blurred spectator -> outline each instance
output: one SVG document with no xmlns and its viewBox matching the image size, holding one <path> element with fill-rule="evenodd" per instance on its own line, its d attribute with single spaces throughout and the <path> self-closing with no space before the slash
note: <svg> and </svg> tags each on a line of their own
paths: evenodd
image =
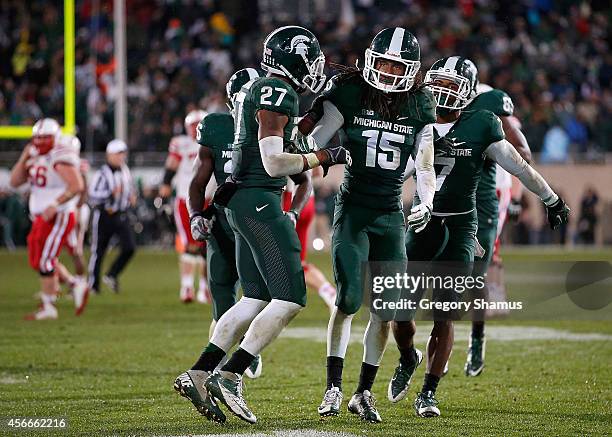
<svg viewBox="0 0 612 437">
<path fill-rule="evenodd" d="M 581 203 L 580 218 L 577 227 L 577 239 L 579 243 L 586 244 L 594 244 L 595 240 L 595 231 L 598 220 L 597 205 L 598 207 L 599 198 L 594 188 L 592 186 L 587 188 L 582 198 Z"/>
<path fill-rule="evenodd" d="M 262 0 L 250 2 L 227 0 L 221 2 L 186 0 L 182 1 L 128 0 L 127 8 L 129 143 L 141 151 L 163 151 L 190 106 L 215 111 L 224 110 L 223 85 L 234 69 L 259 64 L 262 39 L 279 25 L 300 24 L 312 29 L 319 39 L 328 61 L 354 66 L 375 33 L 385 26 L 405 26 L 420 39 L 424 70 L 441 56 L 458 53 L 471 57 L 480 69 L 481 81 L 509 92 L 534 152 L 544 151 L 551 161 L 565 161 L 570 154 L 585 152 L 589 156 L 612 150 L 610 116 L 612 109 L 612 56 L 609 49 L 609 6 L 606 2 L 518 0 L 514 2 L 490 1 L 407 1 L 399 2 L 359 0 L 297 1 Z M 0 64 L 0 122 L 28 126 L 43 114 L 63 120 L 63 42 L 61 2 L 5 0 L 0 3 L 0 56 L 10 61 Z M 111 0 L 76 0 L 76 50 L 77 124 L 85 150 L 101 150 L 113 133 L 114 73 Z"/>
</svg>

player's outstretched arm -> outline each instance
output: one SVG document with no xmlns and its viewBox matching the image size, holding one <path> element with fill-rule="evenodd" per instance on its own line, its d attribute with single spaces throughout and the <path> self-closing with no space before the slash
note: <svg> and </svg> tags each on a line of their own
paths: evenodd
<svg viewBox="0 0 612 437">
<path fill-rule="evenodd" d="M 278 177 L 294 175 L 321 165 L 326 166 L 345 163 L 350 164 L 350 154 L 343 147 L 338 147 L 327 150 L 319 150 L 304 154 L 284 153 L 284 129 L 288 121 L 288 116 L 276 112 L 265 110 L 258 110 L 257 115 L 259 126 L 258 134 L 260 154 L 264 168 L 270 177 Z"/>
<path fill-rule="evenodd" d="M 29 156 L 31 146 L 28 144 L 24 149 L 20 157 L 17 162 L 13 167 L 11 171 L 10 178 L 10 187 L 16 188 L 27 182 L 27 168 L 26 163 Z"/>
<path fill-rule="evenodd" d="M 563 200 L 553 191 L 543 177 L 521 157 L 517 150 L 506 140 L 502 140 L 491 144 L 484 152 L 488 157 L 496 162 L 507 171 L 518 178 L 527 189 L 539 196 L 546 206 L 550 226 L 554 229 L 563 223 L 567 223 L 570 210 Z"/>
<path fill-rule="evenodd" d="M 508 140 L 526 162 L 530 163 L 532 159 L 530 147 L 525 136 L 521 130 L 519 120 L 513 116 L 501 116 L 502 127 L 507 140 Z"/>
</svg>

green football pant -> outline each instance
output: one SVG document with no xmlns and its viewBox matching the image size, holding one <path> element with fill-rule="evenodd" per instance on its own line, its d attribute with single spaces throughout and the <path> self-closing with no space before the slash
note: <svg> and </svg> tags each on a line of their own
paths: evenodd
<svg viewBox="0 0 612 437">
<path fill-rule="evenodd" d="M 237 268 L 244 296 L 255 299 L 268 301 L 275 299 L 292 302 L 305 307 L 306 301 L 306 289 L 300 256 L 301 246 L 292 221 L 281 211 L 280 192 L 261 188 L 242 188 L 237 190 L 227 206 L 226 215 L 235 235 Z"/>
<path fill-rule="evenodd" d="M 216 321 L 230 308 L 236 303 L 238 283 L 238 274 L 236 266 L 234 234 L 223 212 L 216 212 L 215 221 L 212 231 L 212 236 L 207 241 L 207 258 L 208 280 L 213 302 L 213 319 Z"/>
<path fill-rule="evenodd" d="M 404 216 L 402 211 L 383 211 L 345 202 L 337 197 L 333 223 L 332 254 L 333 267 L 337 290 L 336 306 L 344 313 L 349 315 L 357 312 L 362 304 L 364 288 L 363 265 L 369 261 L 395 261 L 388 264 L 391 276 L 396 271 L 403 271 L 406 258 L 404 243 L 405 233 Z M 398 262 L 402 263 L 401 269 L 395 268 Z M 387 263 L 379 263 L 383 266 Z"/>
<path fill-rule="evenodd" d="M 408 261 L 408 273 L 413 276 L 425 275 L 440 276 L 466 277 L 472 273 L 476 239 L 477 224 L 476 211 L 470 213 L 444 217 L 434 216 L 422 232 L 416 233 L 410 228 L 406 234 L 406 250 Z M 454 290 L 441 289 L 435 288 L 433 292 L 433 300 L 443 302 L 457 302 L 463 298 L 463 293 L 459 293 Z M 413 293 L 406 292 L 402 297 L 418 302 L 426 290 L 423 288 Z M 402 311 L 397 314 L 396 320 L 408 320 L 413 319 L 416 313 L 416 309 L 409 311 Z M 448 314 L 438 314 L 434 311 L 434 318 L 439 319 L 449 318 Z M 435 261 L 433 267 L 425 266 L 422 261 Z M 411 267 L 411 261 L 419 262 L 417 267 Z"/>
</svg>

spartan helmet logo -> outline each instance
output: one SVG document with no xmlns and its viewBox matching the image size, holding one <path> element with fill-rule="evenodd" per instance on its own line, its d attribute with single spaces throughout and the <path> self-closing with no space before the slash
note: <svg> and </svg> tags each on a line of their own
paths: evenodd
<svg viewBox="0 0 612 437">
<path fill-rule="evenodd" d="M 290 43 L 290 53 L 294 53 L 300 55 L 307 56 L 308 52 L 308 47 L 305 43 L 310 43 L 310 39 L 306 36 L 302 35 L 298 35 L 293 38 Z"/>
</svg>

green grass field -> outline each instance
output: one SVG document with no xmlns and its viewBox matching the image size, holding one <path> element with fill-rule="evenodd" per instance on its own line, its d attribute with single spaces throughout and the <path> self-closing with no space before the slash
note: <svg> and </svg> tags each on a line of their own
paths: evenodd
<svg viewBox="0 0 612 437">
<path fill-rule="evenodd" d="M 211 307 L 194 304 L 186 306 L 178 302 L 178 272 L 175 254 L 141 250 L 122 279 L 122 294 L 93 296 L 82 318 L 74 317 L 71 300 L 61 299 L 59 321 L 22 322 L 23 315 L 35 308 L 33 294 L 37 289 L 37 276 L 27 267 L 26 252 L 0 253 L 0 416 L 67 416 L 70 427 L 60 435 L 185 435 L 231 433 L 259 433 L 277 435 L 327 435 L 342 433 L 354 435 L 609 435 L 612 431 L 612 322 L 604 317 L 599 320 L 499 321 L 490 323 L 486 370 L 479 378 L 469 379 L 463 375 L 467 324 L 459 324 L 449 374 L 441 381 L 438 394 L 443 417 L 425 420 L 415 416 L 410 403 L 421 386 L 424 365 L 419 368 L 408 398 L 397 405 L 386 401 L 386 386 L 398 357 L 393 343 L 388 348 L 374 389 L 383 423 L 371 426 L 348 413 L 321 422 L 316 411 L 325 387 L 325 333 L 329 313 L 317 295 L 310 293 L 308 306 L 291 325 L 289 331 L 263 352 L 264 366 L 262 378 L 246 381 L 246 397 L 259 422 L 252 427 L 231 415 L 223 426 L 205 421 L 186 400 L 178 396 L 171 387 L 175 376 L 192 365 L 207 339 Z M 358 337 L 366 324 L 363 313 L 354 320 L 355 342 L 350 343 L 344 376 L 345 400 L 356 386 L 362 350 Z M 507 260 L 578 259 L 612 259 L 612 252 L 528 251 L 505 252 Z M 329 255 L 319 254 L 312 259 L 330 275 Z M 430 323 L 419 323 L 418 347 L 423 348 Z M 18 433 L 0 427 L 0 436 Z M 40 431 L 37 435 L 48 435 L 54 432 Z"/>
</svg>

